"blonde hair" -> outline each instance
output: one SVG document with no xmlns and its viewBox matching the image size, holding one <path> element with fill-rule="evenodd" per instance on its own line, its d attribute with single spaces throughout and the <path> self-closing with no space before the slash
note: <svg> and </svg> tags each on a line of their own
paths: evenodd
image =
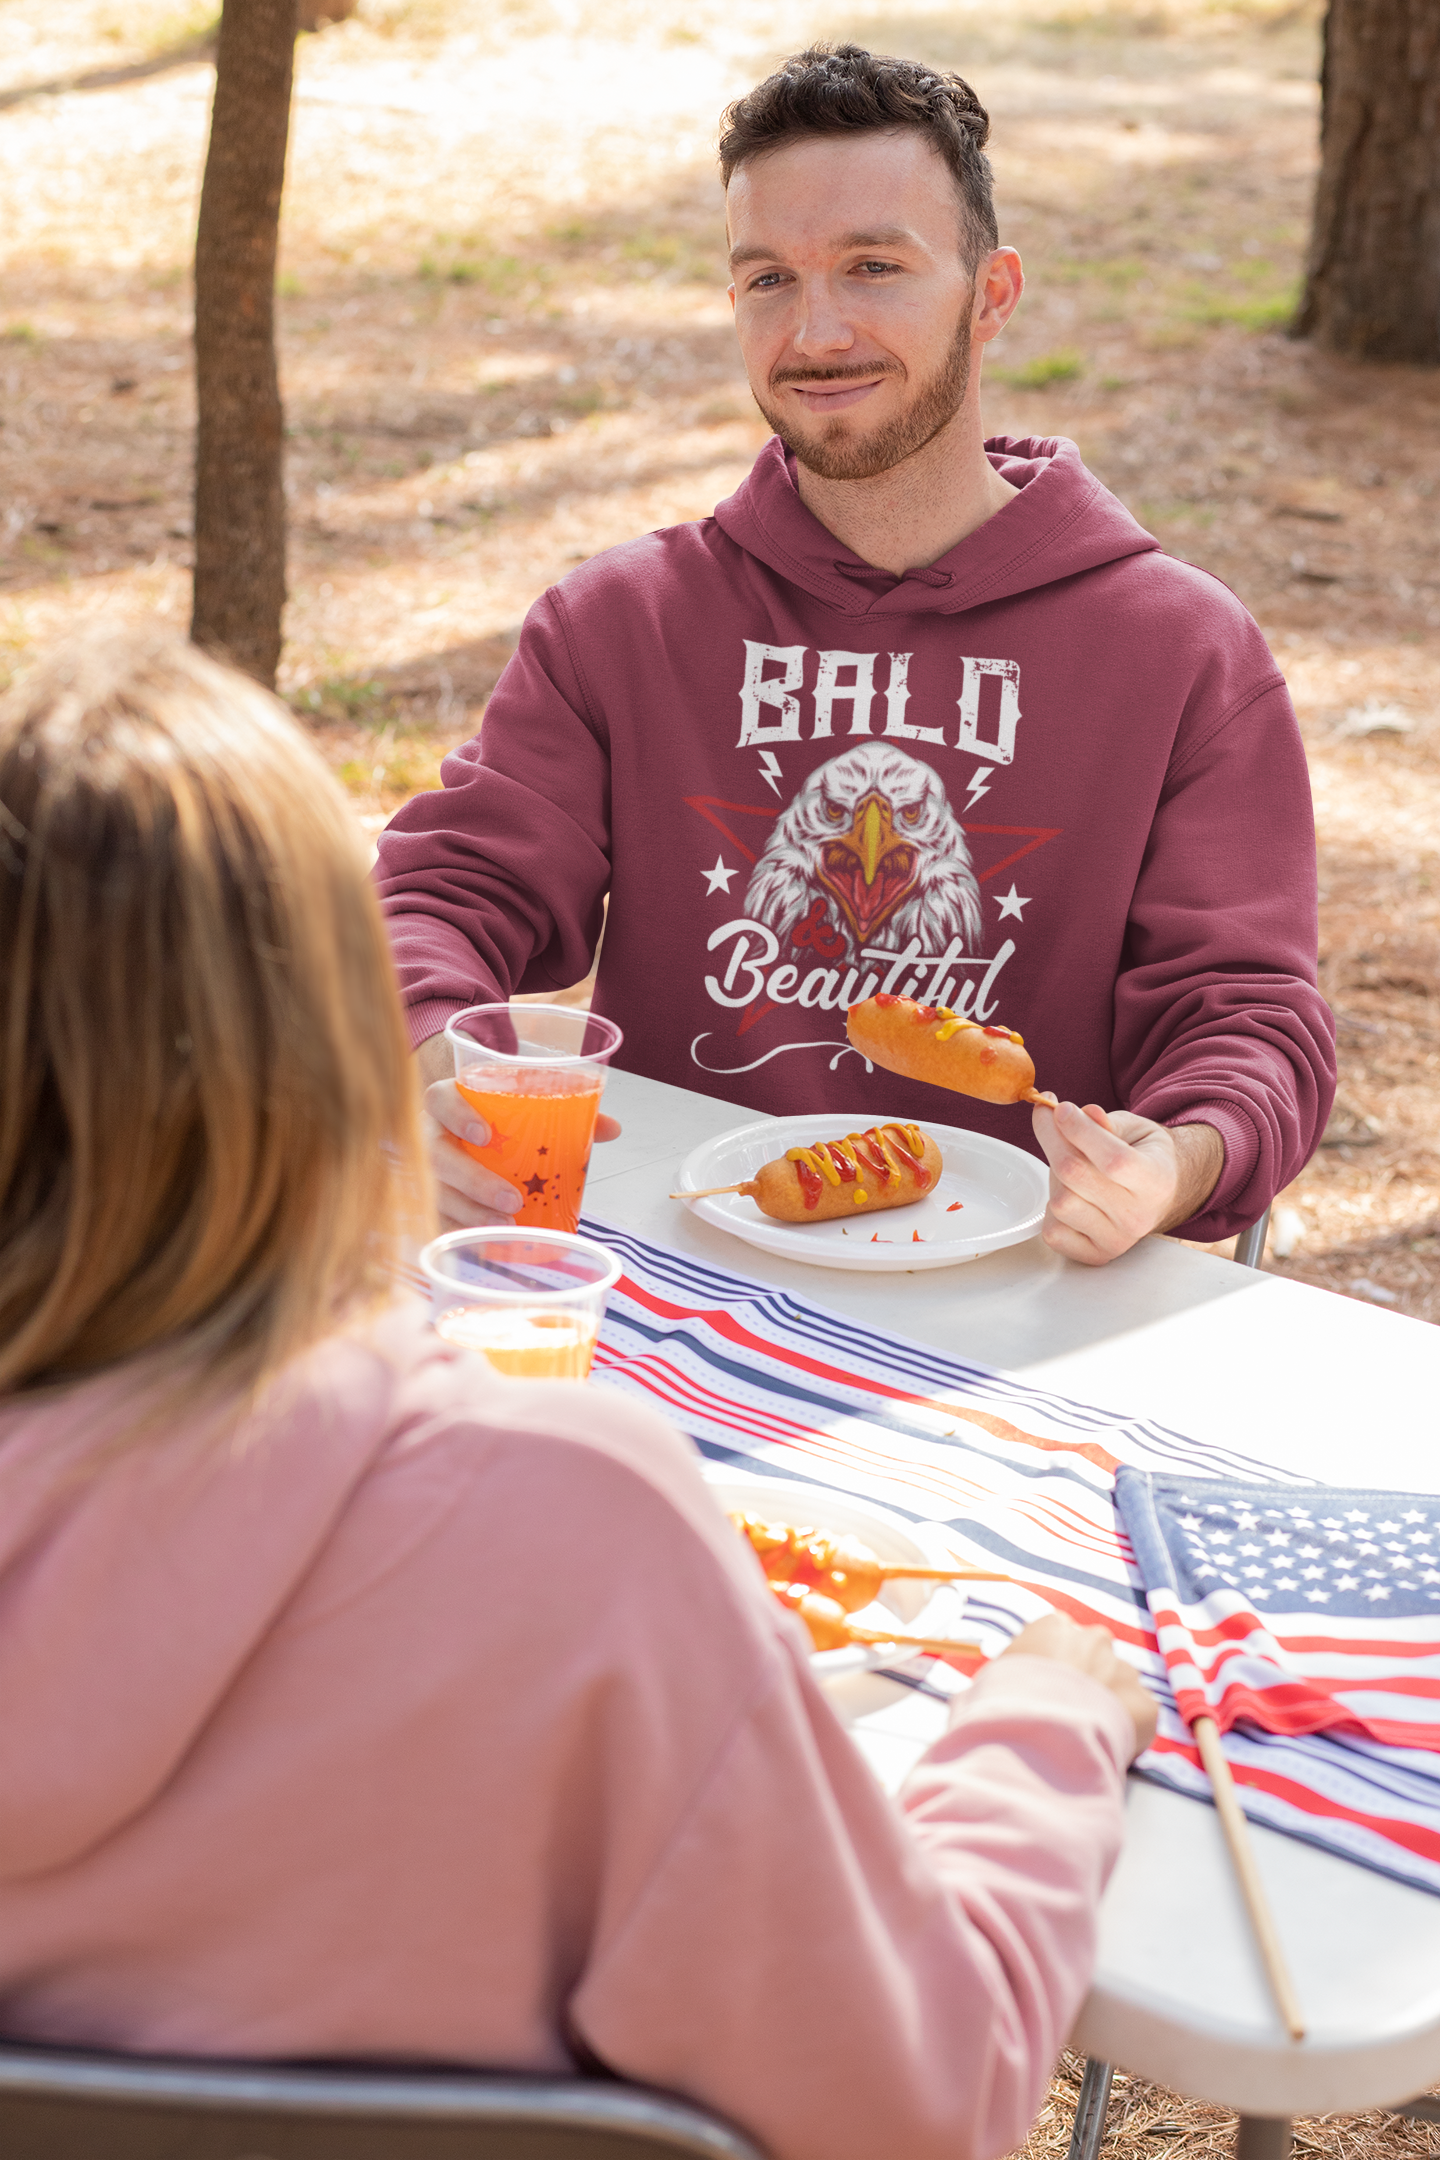
<svg viewBox="0 0 1440 2160">
<path fill-rule="evenodd" d="M 110 634 L 69 645 L 0 705 L 0 1395 L 80 1378 L 145 1354 L 152 1369 L 250 1389 L 387 1289 L 401 1239 L 422 1229 L 430 1209 L 413 1072 L 386 940 L 353 821 L 335 781 L 282 706 L 256 684 L 165 634 Z"/>
</svg>

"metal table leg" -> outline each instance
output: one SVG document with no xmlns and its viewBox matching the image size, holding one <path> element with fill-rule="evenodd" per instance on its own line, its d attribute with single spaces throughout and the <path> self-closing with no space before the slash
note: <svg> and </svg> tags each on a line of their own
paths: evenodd
<svg viewBox="0 0 1440 2160">
<path fill-rule="evenodd" d="M 1237 2160 L 1291 2160 L 1292 2142 L 1292 2126 L 1290 2118 L 1274 2118 L 1240 2115 L 1238 2123 L 1236 2145 Z"/>
<path fill-rule="evenodd" d="M 1105 2129 L 1106 2114 L 1114 2067 L 1107 2062 L 1087 2057 L 1067 2160 L 1097 2160 Z M 1268 2155 L 1257 2155 L 1254 2160 L 1270 2160 Z"/>
</svg>

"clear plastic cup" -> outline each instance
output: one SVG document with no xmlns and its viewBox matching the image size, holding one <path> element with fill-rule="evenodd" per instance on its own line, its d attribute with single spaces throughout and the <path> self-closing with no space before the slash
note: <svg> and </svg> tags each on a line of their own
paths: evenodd
<svg viewBox="0 0 1440 2160">
<path fill-rule="evenodd" d="M 523 1196 L 517 1224 L 575 1231 L 608 1063 L 624 1040 L 618 1026 L 582 1008 L 512 1002 L 473 1007 L 454 1014 L 446 1027 L 459 1093 L 490 1128 L 491 1139 L 484 1146 L 460 1142 L 473 1157 L 519 1188 Z"/>
<path fill-rule="evenodd" d="M 452 1232 L 435 1239 L 422 1250 L 419 1261 L 431 1287 L 433 1324 L 445 1340 L 482 1352 L 497 1370 L 514 1377 L 584 1379 L 588 1374 L 608 1294 L 621 1273 L 621 1263 L 607 1248 L 589 1240 L 547 1229 L 518 1230 L 494 1227 Z"/>
</svg>

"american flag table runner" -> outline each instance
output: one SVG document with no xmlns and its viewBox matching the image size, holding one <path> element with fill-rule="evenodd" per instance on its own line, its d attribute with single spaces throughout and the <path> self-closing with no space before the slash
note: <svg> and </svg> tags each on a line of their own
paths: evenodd
<svg viewBox="0 0 1440 2160">
<path fill-rule="evenodd" d="M 1370 1510 L 1366 1496 L 1336 1495 L 1260 1461 L 954 1358 L 587 1218 L 580 1231 L 611 1247 L 625 1264 L 603 1322 L 592 1379 L 645 1399 L 691 1436 L 704 1454 L 755 1475 L 812 1482 L 939 1527 L 961 1561 L 1008 1570 L 1014 1582 L 985 1585 L 968 1599 L 965 1622 L 993 1653 L 1028 1620 L 1053 1607 L 1105 1625 L 1161 1701 L 1161 1731 L 1140 1772 L 1178 1790 L 1208 1799 L 1208 1784 L 1175 1701 L 1150 1602 L 1158 1575 L 1154 1495 L 1172 1490 L 1227 1505 L 1308 1511 L 1342 1520 L 1347 1509 Z M 1247 1815 L 1440 1895 L 1440 1740 L 1424 1746 L 1318 1716 L 1289 1730 L 1264 1730 L 1237 1711 L 1246 1720 L 1223 1737 Z M 1437 1651 L 1389 1659 L 1392 1684 L 1365 1691 L 1387 1720 L 1424 1717 L 1416 1690 L 1399 1682 L 1424 1679 L 1440 1701 L 1440 1596 L 1414 1572 L 1415 1592 L 1401 1591 L 1384 1548 L 1429 1527 L 1440 1503 L 1376 1494 L 1383 1566 L 1396 1600 L 1429 1594 Z M 1294 1534 L 1268 1517 L 1242 1567 L 1288 1553 L 1299 1567 L 1325 1566 L 1323 1578 L 1266 1568 L 1264 1580 L 1324 1588 L 1355 1570 L 1303 1555 Z M 1137 1550 L 1129 1514 L 1116 1513 L 1116 1474 L 1147 1496 Z M 1357 1577 L 1361 1613 L 1400 1608 L 1363 1595 L 1379 1578 Z M 1282 1591 L 1302 1613 L 1325 1612 L 1327 1601 Z M 1349 1663 L 1341 1681 L 1384 1679 Z M 1401 1511 L 1427 1517 L 1380 1534 Z M 1377 1627 L 1373 1639 L 1394 1643 L 1398 1631 Z M 1292 1538 L 1288 1547 L 1266 1542 L 1266 1530 Z M 1331 1585 L 1331 1609 L 1353 1594 Z M 1378 1556 L 1352 1551 L 1355 1564 L 1375 1565 Z M 1328 1704 L 1322 1680 L 1304 1682 Z M 1372 1539 L 1348 1536 L 1345 1553 Z"/>
</svg>

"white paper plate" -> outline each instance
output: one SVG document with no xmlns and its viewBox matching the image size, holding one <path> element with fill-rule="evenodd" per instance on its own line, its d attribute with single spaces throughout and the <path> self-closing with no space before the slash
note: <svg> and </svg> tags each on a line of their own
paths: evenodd
<svg viewBox="0 0 1440 2160">
<path fill-rule="evenodd" d="M 727 1465 L 704 1462 L 703 1473 L 723 1511 L 749 1513 L 793 1527 L 812 1527 L 833 1535 L 858 1537 L 883 1563 L 945 1567 L 961 1565 L 940 1533 L 923 1524 L 912 1524 L 876 1504 L 805 1483 L 757 1476 Z M 907 1633 L 973 1639 L 974 1630 L 965 1625 L 965 1585 L 899 1581 L 884 1585 L 879 1601 L 852 1616 L 861 1626 L 883 1628 L 893 1619 Z M 875 1667 L 903 1665 L 916 1654 L 881 1646 L 857 1645 L 811 1655 L 816 1677 L 827 1681 Z"/>
<path fill-rule="evenodd" d="M 750 1244 L 784 1258 L 832 1268 L 910 1272 L 952 1265 L 1028 1239 L 1039 1229 L 1048 1196 L 1048 1170 L 1044 1162 L 1017 1147 L 984 1134 L 925 1121 L 922 1128 L 937 1144 L 945 1164 L 934 1192 L 905 1207 L 874 1213 L 857 1207 L 854 1220 L 791 1225 L 763 1216 L 753 1199 L 735 1193 L 686 1203 L 701 1218 Z M 857 1116 L 820 1115 L 762 1120 L 706 1141 L 683 1160 L 675 1189 L 697 1189 L 746 1180 L 792 1146 L 841 1138 L 861 1127 Z M 867 1116 L 864 1127 L 907 1120 Z"/>
</svg>

